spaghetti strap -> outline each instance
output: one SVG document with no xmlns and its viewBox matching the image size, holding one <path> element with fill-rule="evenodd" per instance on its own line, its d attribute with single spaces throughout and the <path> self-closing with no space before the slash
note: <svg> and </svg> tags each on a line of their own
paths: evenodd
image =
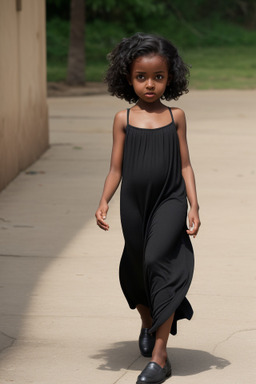
<svg viewBox="0 0 256 384">
<path fill-rule="evenodd" d="M 130 108 L 127 108 L 127 127 L 129 124 L 129 120 Z"/>
<path fill-rule="evenodd" d="M 173 124 L 174 122 L 174 120 L 172 111 L 170 107 L 167 108 L 169 109 L 172 119 Z"/>
</svg>

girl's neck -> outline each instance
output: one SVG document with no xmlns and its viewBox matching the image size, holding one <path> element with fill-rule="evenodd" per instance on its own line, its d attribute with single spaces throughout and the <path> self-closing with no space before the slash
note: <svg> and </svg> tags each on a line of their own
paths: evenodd
<svg viewBox="0 0 256 384">
<path fill-rule="evenodd" d="M 159 112 L 157 111 L 164 109 L 162 108 L 166 108 L 162 103 L 160 100 L 160 99 L 152 103 L 148 103 L 140 99 L 139 99 L 136 104 L 136 106 L 140 109 L 150 113 L 155 112 Z"/>
</svg>

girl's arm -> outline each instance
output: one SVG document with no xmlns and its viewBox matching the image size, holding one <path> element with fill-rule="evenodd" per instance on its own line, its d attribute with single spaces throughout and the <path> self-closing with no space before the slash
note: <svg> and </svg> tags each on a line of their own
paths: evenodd
<svg viewBox="0 0 256 384">
<path fill-rule="evenodd" d="M 113 144 L 111 158 L 110 169 L 105 181 L 104 187 L 101 199 L 97 210 L 95 214 L 97 224 L 101 229 L 105 230 L 109 230 L 109 225 L 105 221 L 108 209 L 108 204 L 117 189 L 121 179 L 122 175 L 122 170 L 123 152 L 125 136 L 126 115 L 126 111 L 122 111 L 117 113 L 114 120 L 113 129 Z"/>
<path fill-rule="evenodd" d="M 174 117 L 177 128 L 178 138 L 179 136 L 180 149 L 182 170 L 182 174 L 185 182 L 187 195 L 189 202 L 190 206 L 190 210 L 188 214 L 189 228 L 186 232 L 194 237 L 195 237 L 198 231 L 201 224 L 199 217 L 199 206 L 197 198 L 195 179 L 194 173 L 191 164 L 190 160 L 188 147 L 186 133 L 186 120 L 184 112 L 180 109 L 174 107 Z"/>
</svg>

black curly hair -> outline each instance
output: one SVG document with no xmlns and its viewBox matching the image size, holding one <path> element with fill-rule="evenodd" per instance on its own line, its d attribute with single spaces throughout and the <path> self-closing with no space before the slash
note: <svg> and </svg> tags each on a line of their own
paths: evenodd
<svg viewBox="0 0 256 384">
<path fill-rule="evenodd" d="M 138 97 L 134 91 L 133 86 L 129 84 L 127 79 L 129 75 L 132 62 L 139 57 L 154 54 L 160 55 L 166 59 L 171 80 L 170 84 L 166 88 L 162 98 L 168 100 L 174 99 L 176 100 L 183 94 L 188 92 L 188 86 L 189 68 L 180 57 L 176 48 L 171 42 L 160 36 L 151 34 L 138 33 L 128 38 L 124 38 L 107 56 L 110 64 L 105 77 L 105 81 L 108 85 L 108 91 L 114 96 L 124 99 L 130 103 L 137 103 Z"/>
</svg>

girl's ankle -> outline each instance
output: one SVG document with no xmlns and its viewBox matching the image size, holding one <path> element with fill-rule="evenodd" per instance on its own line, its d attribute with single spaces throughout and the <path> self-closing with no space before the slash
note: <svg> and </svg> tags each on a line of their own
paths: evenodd
<svg viewBox="0 0 256 384">
<path fill-rule="evenodd" d="M 152 327 L 152 323 L 142 321 L 142 330 L 143 328 L 150 329 Z"/>
<path fill-rule="evenodd" d="M 163 368 L 165 366 L 167 358 L 167 351 L 162 350 L 160 351 L 153 351 L 152 356 L 152 357 L 151 361 L 155 362 L 161 366 Z"/>
</svg>

